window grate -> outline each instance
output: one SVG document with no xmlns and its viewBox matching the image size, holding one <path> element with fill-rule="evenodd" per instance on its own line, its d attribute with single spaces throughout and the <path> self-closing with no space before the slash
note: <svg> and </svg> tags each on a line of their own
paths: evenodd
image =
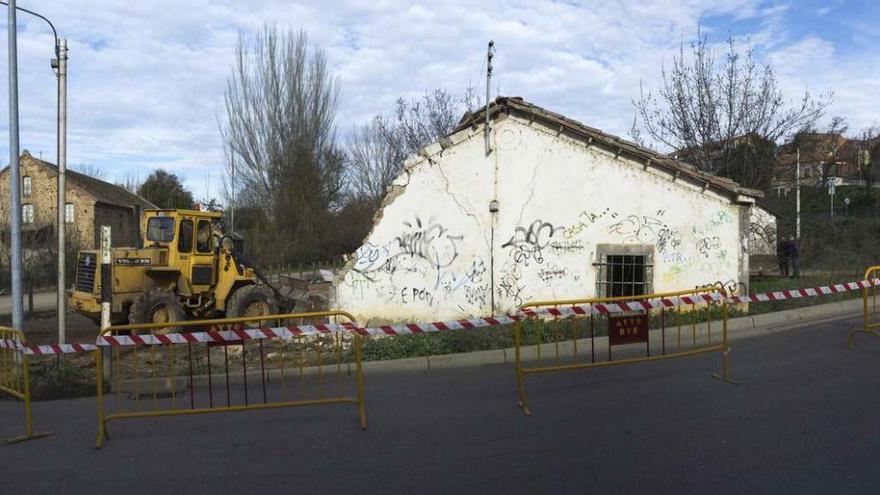
<svg viewBox="0 0 880 495">
<path fill-rule="evenodd" d="M 651 282 L 653 278 L 653 265 L 645 255 L 622 254 L 606 254 L 597 264 L 601 274 L 598 278 L 599 293 L 606 297 L 621 297 L 638 296 L 648 294 L 652 291 Z"/>
</svg>

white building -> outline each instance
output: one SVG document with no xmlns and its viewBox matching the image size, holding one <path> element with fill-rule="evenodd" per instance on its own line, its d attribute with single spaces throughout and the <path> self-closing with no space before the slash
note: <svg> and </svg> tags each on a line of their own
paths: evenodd
<svg viewBox="0 0 880 495">
<path fill-rule="evenodd" d="M 486 154 L 483 129 L 484 109 L 466 116 L 454 132 L 407 162 L 405 172 L 395 180 L 365 242 L 343 272 L 337 288 L 337 307 L 350 311 L 363 323 L 445 320 L 511 312 L 527 301 L 640 294 L 685 289 L 720 282 L 746 291 L 748 282 L 748 237 L 750 210 L 761 193 L 743 188 L 727 179 L 705 175 L 691 166 L 515 98 L 499 98 L 490 105 L 491 152 Z"/>
</svg>

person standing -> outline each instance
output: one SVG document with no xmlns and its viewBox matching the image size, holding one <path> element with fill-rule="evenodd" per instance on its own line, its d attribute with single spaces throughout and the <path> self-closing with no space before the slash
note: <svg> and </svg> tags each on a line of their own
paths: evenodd
<svg viewBox="0 0 880 495">
<path fill-rule="evenodd" d="M 799 251 L 798 240 L 791 236 L 790 235 L 788 243 L 788 258 L 790 262 L 791 266 L 791 273 L 793 278 L 800 278 L 799 259 Z"/>
<path fill-rule="evenodd" d="M 777 244 L 777 248 L 776 252 L 779 271 L 781 277 L 788 277 L 789 267 L 789 261 L 788 257 L 789 249 L 789 243 L 787 238 L 781 238 Z"/>
</svg>

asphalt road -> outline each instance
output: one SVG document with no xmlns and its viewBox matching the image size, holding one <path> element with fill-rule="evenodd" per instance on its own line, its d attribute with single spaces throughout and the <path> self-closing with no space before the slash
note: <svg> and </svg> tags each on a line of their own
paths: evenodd
<svg viewBox="0 0 880 495">
<path fill-rule="evenodd" d="M 99 451 L 93 449 L 95 427 L 93 399 L 34 404 L 38 429 L 54 428 L 56 437 L 0 448 L 0 493 L 576 493 L 823 494 L 880 492 L 880 344 L 864 336 L 853 351 L 845 348 L 846 334 L 859 320 L 850 318 L 820 322 L 760 337 L 735 341 L 731 356 L 732 374 L 742 385 L 726 385 L 708 377 L 720 364 L 716 355 L 647 364 L 528 377 L 527 385 L 534 416 L 525 418 L 515 405 L 515 381 L 510 366 L 495 366 L 416 374 L 366 376 L 369 430 L 359 431 L 355 408 L 346 405 L 115 422 L 110 424 L 111 440 Z M 19 433 L 20 404 L 0 402 L 0 436 Z"/>
<path fill-rule="evenodd" d="M 50 292 L 34 292 L 34 311 L 39 311 L 52 310 L 56 308 L 57 300 L 57 294 L 54 290 Z M 0 315 L 6 315 L 11 314 L 12 309 L 12 296 L 5 294 L 0 296 Z M 23 298 L 23 306 L 25 310 L 27 310 L 28 298 L 26 293 Z"/>
</svg>

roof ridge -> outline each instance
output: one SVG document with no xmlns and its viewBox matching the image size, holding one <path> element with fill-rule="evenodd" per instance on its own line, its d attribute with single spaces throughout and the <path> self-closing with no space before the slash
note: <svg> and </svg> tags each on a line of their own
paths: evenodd
<svg viewBox="0 0 880 495">
<path fill-rule="evenodd" d="M 619 152 L 623 152 L 646 159 L 646 164 L 674 170 L 676 175 L 682 174 L 705 183 L 707 187 L 711 186 L 733 195 L 743 195 L 755 198 L 763 197 L 763 192 L 743 187 L 733 180 L 704 172 L 690 164 L 673 158 L 654 150 L 586 125 L 576 120 L 546 109 L 518 97 L 499 96 L 495 100 L 475 111 L 466 113 L 451 133 L 455 133 L 469 127 L 474 127 L 483 123 L 487 108 L 493 118 L 502 113 L 521 112 L 545 120 L 544 125 L 550 127 L 560 124 L 559 131 L 564 127 L 590 141 L 597 140 L 608 146 L 617 147 Z M 554 125 L 548 126 L 548 122 Z"/>
<path fill-rule="evenodd" d="M 72 180 L 89 191 L 95 197 L 96 201 L 117 206 L 128 207 L 135 205 L 145 208 L 156 208 L 156 205 L 137 194 L 128 190 L 121 186 L 71 169 L 65 169 L 65 177 Z M 53 173 L 57 175 L 59 172 L 58 166 L 50 162 L 33 156 L 28 153 L 23 153 L 21 157 L 23 159 L 27 158 L 47 168 Z M 96 187 L 102 189 L 104 190 L 96 190 Z M 122 200 L 127 198 L 127 202 Z"/>
</svg>

